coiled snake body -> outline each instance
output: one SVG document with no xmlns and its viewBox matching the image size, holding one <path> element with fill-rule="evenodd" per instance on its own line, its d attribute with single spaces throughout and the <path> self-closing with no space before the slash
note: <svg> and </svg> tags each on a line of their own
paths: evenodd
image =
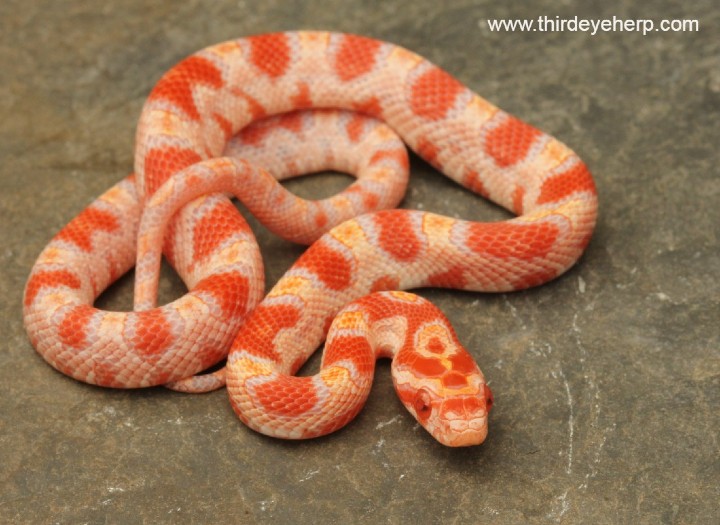
<svg viewBox="0 0 720 525">
<path fill-rule="evenodd" d="M 480 370 L 460 344 L 446 319 L 422 298 L 403 292 L 378 292 L 429 286 L 493 292 L 516 290 L 541 284 L 565 272 L 580 256 L 590 238 L 596 219 L 596 194 L 592 177 L 580 159 L 562 143 L 486 102 L 441 69 L 402 47 L 358 36 L 319 32 L 268 34 L 222 43 L 193 54 L 166 73 L 151 93 L 141 115 L 137 136 L 135 173 L 103 194 L 53 238 L 34 265 L 24 295 L 24 321 L 33 346 L 53 367 L 83 382 L 126 389 L 165 384 L 182 391 L 205 391 L 227 384 L 232 407 L 243 421 L 260 432 L 285 438 L 306 438 L 328 433 L 351 421 L 367 397 L 376 357 L 393 357 L 393 380 L 402 401 L 435 438 L 448 445 L 472 445 L 484 441 L 491 395 Z M 501 223 L 471 222 L 420 211 L 390 210 L 402 197 L 407 179 L 407 158 L 395 133 L 429 163 L 457 182 L 519 215 Z M 273 231 L 293 241 L 313 244 L 260 303 L 264 288 L 260 255 L 251 232 L 224 192 L 234 193 Z M 355 173 L 359 179 L 340 195 L 319 202 L 305 201 L 288 194 L 275 180 L 327 168 Z M 135 263 L 137 254 L 135 312 L 108 312 L 93 308 L 94 298 Z M 189 293 L 168 305 L 155 307 L 160 249 L 188 286 Z M 320 373 L 311 377 L 293 376 L 324 339 L 332 322 Z M 228 356 L 226 370 L 206 375 L 195 375 Z M 318 107 L 351 110 L 323 112 Z M 316 137 L 315 126 L 326 129 Z"/>
</svg>

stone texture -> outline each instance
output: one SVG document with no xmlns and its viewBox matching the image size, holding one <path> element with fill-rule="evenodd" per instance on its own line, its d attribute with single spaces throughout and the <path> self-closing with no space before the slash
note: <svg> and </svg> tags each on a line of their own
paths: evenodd
<svg viewBox="0 0 720 525">
<path fill-rule="evenodd" d="M 718 231 L 720 211 L 720 50 L 718 6 L 708 0 L 683 5 L 672 1 L 542 2 L 522 6 L 486 1 L 443 2 L 390 0 L 379 2 L 329 1 L 105 2 L 4 0 L 0 7 L 0 214 L 2 230 L 0 397 L 0 520 L 4 523 L 562 523 L 709 523 L 717 521 L 720 479 L 718 436 L 720 405 L 720 273 Z M 581 264 L 557 281 L 523 293 L 487 295 L 431 290 L 421 292 L 443 307 L 486 372 L 496 396 L 489 439 L 482 447 L 459 450 L 444 449 L 417 427 L 393 395 L 387 363 L 380 365 L 370 402 L 358 418 L 338 434 L 310 442 L 282 442 L 249 432 L 233 415 L 223 391 L 193 398 L 164 390 L 112 391 L 80 384 L 55 373 L 33 351 L 21 326 L 21 294 L 31 264 L 49 238 L 96 196 L 131 170 L 134 127 L 143 99 L 159 76 L 180 58 L 208 44 L 241 35 L 292 28 L 325 28 L 367 34 L 403 44 L 445 67 L 492 102 L 566 141 L 589 163 L 598 183 L 601 211 L 597 232 Z M 486 18 L 534 18 L 540 15 L 594 18 L 698 18 L 699 33 L 584 33 L 489 32 Z M 412 186 L 403 205 L 481 220 L 500 220 L 507 215 L 460 189 L 414 158 Z M 274 283 L 301 251 L 256 227 L 266 259 L 268 283 Z M 345 184 L 346 178 L 328 175 L 288 184 L 303 195 L 322 196 Z M 106 308 L 129 308 L 132 282 L 126 277 L 99 300 Z M 183 292 L 179 281 L 168 274 L 161 293 L 166 300 Z"/>
</svg>

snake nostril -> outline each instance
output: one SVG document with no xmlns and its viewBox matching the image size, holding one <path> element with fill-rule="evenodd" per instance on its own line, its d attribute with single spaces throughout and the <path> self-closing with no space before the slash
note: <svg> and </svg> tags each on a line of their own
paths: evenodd
<svg viewBox="0 0 720 525">
<path fill-rule="evenodd" d="M 487 411 L 490 411 L 494 403 L 494 397 L 491 390 L 487 385 L 484 386 L 485 394 L 485 398 Z"/>
</svg>

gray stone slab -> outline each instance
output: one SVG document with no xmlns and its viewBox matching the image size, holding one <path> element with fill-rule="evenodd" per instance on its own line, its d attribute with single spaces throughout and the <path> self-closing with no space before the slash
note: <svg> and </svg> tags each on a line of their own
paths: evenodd
<svg viewBox="0 0 720 525">
<path fill-rule="evenodd" d="M 432 2 L 428 0 L 371 2 L 329 1 L 105 2 L 4 0 L 0 7 L 0 217 L 3 242 L 0 281 L 0 466 L 0 523 L 544 523 L 717 523 L 720 497 L 719 429 L 720 175 L 720 45 L 717 3 L 705 0 L 684 4 L 668 1 L 550 2 L 514 5 L 482 1 Z M 558 280 L 527 292 L 497 295 L 423 290 L 446 312 L 485 371 L 496 397 L 488 441 L 479 448 L 444 449 L 418 428 L 393 395 L 387 364 L 380 364 L 370 401 L 357 419 L 337 434 L 310 442 L 285 442 L 259 436 L 236 419 L 222 391 L 194 398 L 159 389 L 116 391 L 83 385 L 54 372 L 33 350 L 22 327 L 20 297 L 31 265 L 49 238 L 97 195 L 132 170 L 133 131 L 142 102 L 158 77 L 182 57 L 204 46 L 237 36 L 293 28 L 323 28 L 366 34 L 403 44 L 446 68 L 491 101 L 563 140 L 584 157 L 597 179 L 601 209 L 596 235 L 580 264 Z M 698 19 L 699 32 L 668 33 L 490 32 L 486 19 L 540 17 Z M 414 158 L 411 188 L 402 206 L 485 220 L 505 219 L 505 213 L 482 202 Z M 301 251 L 256 227 L 267 265 L 267 282 L 274 283 Z M 345 184 L 343 177 L 322 176 L 288 184 L 300 193 L 317 197 Z M 129 308 L 132 282 L 126 277 L 100 300 L 105 308 Z M 179 281 L 167 274 L 161 293 L 166 300 L 183 293 Z"/>
</svg>

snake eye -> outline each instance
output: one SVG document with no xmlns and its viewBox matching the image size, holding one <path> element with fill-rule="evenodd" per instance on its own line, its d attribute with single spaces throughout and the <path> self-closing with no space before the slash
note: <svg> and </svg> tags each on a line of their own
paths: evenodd
<svg viewBox="0 0 720 525">
<path fill-rule="evenodd" d="M 432 411 L 431 397 L 429 392 L 424 389 L 420 389 L 417 393 L 413 403 L 416 414 L 419 421 L 425 421 L 430 415 Z"/>
<path fill-rule="evenodd" d="M 486 407 L 488 413 L 492 407 L 494 403 L 494 397 L 491 390 L 486 383 L 484 386 L 485 395 Z"/>
</svg>

